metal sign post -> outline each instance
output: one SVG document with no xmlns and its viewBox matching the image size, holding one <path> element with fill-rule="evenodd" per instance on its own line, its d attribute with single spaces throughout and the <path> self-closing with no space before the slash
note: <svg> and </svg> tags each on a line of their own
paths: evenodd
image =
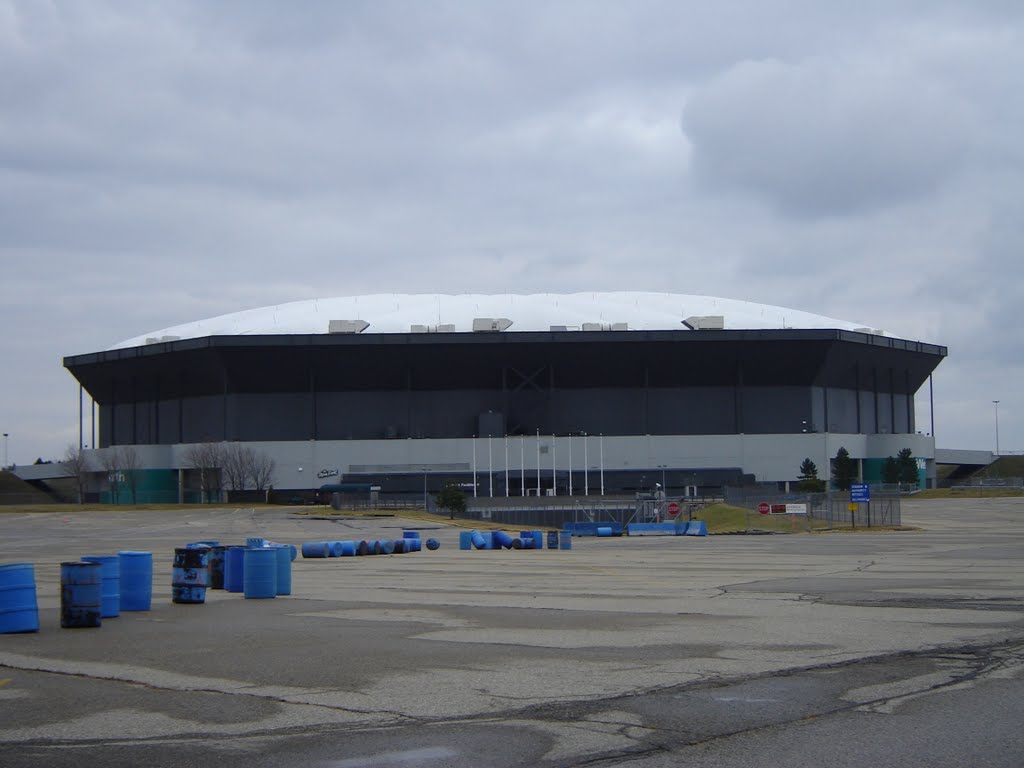
<svg viewBox="0 0 1024 768">
<path fill-rule="evenodd" d="M 850 488 L 850 498 L 851 526 L 855 528 L 855 519 L 854 515 L 859 504 L 863 503 L 867 504 L 867 527 L 870 527 L 870 484 L 852 484 Z"/>
</svg>

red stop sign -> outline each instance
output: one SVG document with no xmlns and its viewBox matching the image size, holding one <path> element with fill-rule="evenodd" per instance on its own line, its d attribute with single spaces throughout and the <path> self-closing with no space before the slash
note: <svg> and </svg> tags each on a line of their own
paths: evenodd
<svg viewBox="0 0 1024 768">
<path fill-rule="evenodd" d="M 758 506 L 758 512 L 761 514 L 769 514 L 771 509 L 771 508 L 768 502 L 761 502 Z"/>
<path fill-rule="evenodd" d="M 669 502 L 666 507 L 666 514 L 670 517 L 674 517 L 678 515 L 680 511 L 680 507 L 679 503 L 675 502 Z"/>
</svg>

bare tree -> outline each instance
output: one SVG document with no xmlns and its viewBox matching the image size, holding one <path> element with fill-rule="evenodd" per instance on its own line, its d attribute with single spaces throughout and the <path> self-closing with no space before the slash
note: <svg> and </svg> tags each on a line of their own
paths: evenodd
<svg viewBox="0 0 1024 768">
<path fill-rule="evenodd" d="M 86 453 L 78 446 L 70 443 L 66 448 L 61 465 L 71 475 L 76 484 L 78 500 L 79 505 L 84 502 L 84 495 L 88 480 L 89 465 Z"/>
<path fill-rule="evenodd" d="M 225 445 L 223 451 L 223 468 L 226 481 L 230 490 L 235 491 L 245 490 L 249 476 L 248 469 L 252 454 L 252 449 L 245 447 L 238 443 L 233 442 Z"/>
<path fill-rule="evenodd" d="M 121 485 L 124 480 L 124 473 L 122 463 L 122 451 L 116 447 L 110 447 L 101 451 L 101 464 L 106 473 L 108 486 L 112 504 L 118 504 Z"/>
<path fill-rule="evenodd" d="M 137 492 L 139 481 L 139 475 L 141 468 L 141 460 L 137 449 L 133 446 L 123 446 L 118 449 L 120 456 L 120 467 L 123 472 L 123 476 L 129 488 L 131 496 L 131 502 L 133 505 L 137 504 Z"/>
<path fill-rule="evenodd" d="M 249 460 L 247 468 L 248 477 L 257 491 L 265 491 L 273 477 L 276 466 L 275 460 L 267 454 L 262 452 L 249 451 Z"/>
<path fill-rule="evenodd" d="M 224 449 L 220 443 L 200 443 L 190 445 L 184 450 L 183 457 L 187 467 L 199 470 L 201 498 L 203 502 L 213 499 L 219 499 L 221 488 L 221 475 L 224 464 Z"/>
</svg>

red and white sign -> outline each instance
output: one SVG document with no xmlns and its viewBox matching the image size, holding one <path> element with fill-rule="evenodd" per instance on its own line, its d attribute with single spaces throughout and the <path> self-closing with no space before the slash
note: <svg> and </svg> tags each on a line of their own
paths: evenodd
<svg viewBox="0 0 1024 768">
<path fill-rule="evenodd" d="M 771 510 L 771 505 L 767 502 L 761 502 L 758 506 L 758 512 L 761 514 L 768 514 Z"/>
<path fill-rule="evenodd" d="M 680 506 L 678 502 L 669 502 L 666 506 L 666 512 L 667 516 L 671 517 L 675 517 L 679 514 L 680 510 Z"/>
</svg>

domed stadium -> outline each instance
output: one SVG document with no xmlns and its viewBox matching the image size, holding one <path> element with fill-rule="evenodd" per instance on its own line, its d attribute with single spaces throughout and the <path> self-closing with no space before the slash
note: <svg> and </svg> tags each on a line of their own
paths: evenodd
<svg viewBox="0 0 1024 768">
<path fill-rule="evenodd" d="M 506 496 L 629 493 L 659 485 L 679 494 L 743 483 L 786 483 L 795 480 L 806 456 L 826 470 L 839 447 L 846 447 L 868 480 L 885 458 L 909 447 L 934 478 L 932 429 L 915 424 L 914 398 L 947 352 L 942 346 L 900 339 L 866 325 L 780 307 L 720 298 L 666 293 L 610 292 L 600 293 L 501 295 L 384 294 L 316 299 L 247 310 L 152 331 L 100 351 L 66 357 L 63 364 L 82 386 L 81 443 L 103 450 L 131 445 L 149 479 L 152 500 L 184 500 L 189 494 L 189 446 L 226 443 L 247 446 L 273 459 L 274 490 L 307 498 L 326 482 L 372 484 L 385 497 L 437 491 L 447 481 L 461 482 L 478 495 Z"/>
</svg>

